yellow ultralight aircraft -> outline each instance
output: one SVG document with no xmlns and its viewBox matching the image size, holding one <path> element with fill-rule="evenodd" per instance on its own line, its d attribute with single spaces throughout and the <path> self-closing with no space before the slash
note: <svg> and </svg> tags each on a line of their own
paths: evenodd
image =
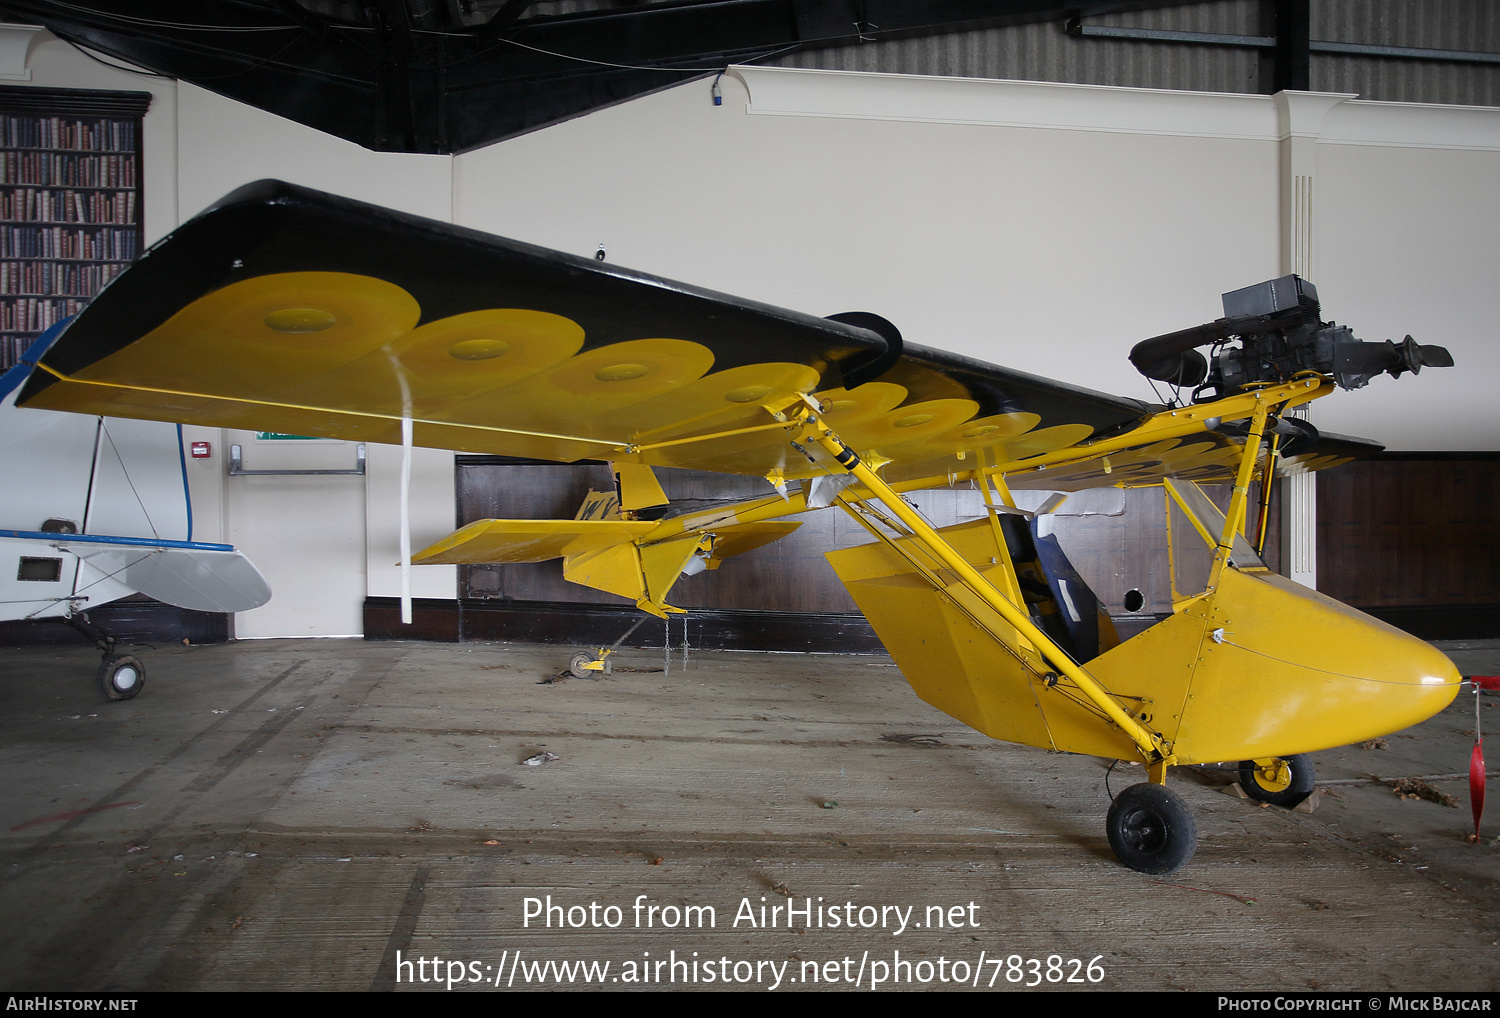
<svg viewBox="0 0 1500 1018">
<path fill-rule="evenodd" d="M 103 291 L 43 356 L 18 399 L 23 406 L 554 460 L 610 460 L 618 491 L 591 496 L 574 520 L 490 520 L 472 524 L 410 558 L 413 563 L 521 563 L 562 557 L 567 579 L 626 597 L 661 616 L 676 578 L 783 536 L 796 526 L 780 518 L 837 504 L 878 540 L 827 556 L 916 692 L 931 704 L 995 739 L 1143 763 L 1149 780 L 1122 790 L 1108 811 L 1108 840 L 1124 864 L 1154 874 L 1180 868 L 1197 847 L 1193 816 L 1165 783 L 1168 766 L 1237 759 L 1247 792 L 1291 806 L 1313 788 L 1308 752 L 1370 738 L 1425 720 L 1453 700 L 1461 679 L 1446 657 L 1414 638 L 1267 570 L 1244 532 L 1251 481 L 1332 464 L 1359 444 L 1315 438 L 1287 412 L 1339 387 L 1359 388 L 1374 375 L 1452 364 L 1442 347 L 1364 342 L 1321 319 L 1314 289 L 1293 275 L 1225 295 L 1225 319 L 1137 345 L 1130 357 L 1144 374 L 1193 393 L 1165 406 L 1112 397 L 905 343 L 890 323 L 864 312 L 815 318 L 271 181 L 240 189 L 166 239 Z M 1017 510 L 1013 490 L 1159 485 L 1204 544 L 1205 574 L 1175 591 L 1172 615 L 1124 643 L 1038 516 Z M 656 466 L 763 476 L 777 489 L 764 497 L 706 509 L 666 510 Z M 985 518 L 935 530 L 905 501 L 904 491 L 973 483 L 991 509 Z M 1228 511 L 1219 511 L 1197 484 L 1232 481 Z"/>
</svg>

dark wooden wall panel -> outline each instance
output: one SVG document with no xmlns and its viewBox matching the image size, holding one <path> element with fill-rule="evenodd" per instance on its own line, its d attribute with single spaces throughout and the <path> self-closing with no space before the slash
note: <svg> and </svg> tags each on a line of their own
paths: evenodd
<svg viewBox="0 0 1500 1018">
<path fill-rule="evenodd" d="M 1320 589 L 1338 599 L 1359 607 L 1500 604 L 1500 527 L 1495 516 L 1500 506 L 1500 458 L 1478 456 L 1471 458 L 1444 456 L 1425 458 L 1383 458 L 1350 464 L 1318 475 L 1318 572 Z"/>
<path fill-rule="evenodd" d="M 670 603 L 688 609 L 853 614 L 858 610 L 824 558 L 827 551 L 869 542 L 868 534 L 839 509 L 801 514 L 801 527 L 788 537 L 728 561 L 719 569 L 679 580 L 670 597 Z M 1163 490 L 1158 487 L 1128 490 L 1104 489 L 1073 494 L 1055 519 L 1056 533 L 1082 576 L 1113 611 L 1120 612 L 1125 592 L 1135 587 L 1146 595 L 1148 613 L 1171 611 Z M 604 464 L 563 465 L 460 461 L 457 470 L 458 526 L 485 518 L 571 519 L 590 489 L 609 490 L 614 480 Z M 626 599 L 564 581 L 559 560 L 531 565 L 462 567 L 458 595 L 465 598 L 609 605 L 627 605 Z M 771 489 L 763 479 L 674 470 L 657 471 L 669 498 L 734 500 L 764 496 Z M 933 525 L 939 527 L 983 517 L 983 497 L 972 489 L 942 489 L 911 493 L 910 500 Z M 1279 528 L 1279 502 L 1273 505 L 1269 559 L 1274 569 Z M 1228 485 L 1208 488 L 1216 503 L 1228 505 Z"/>
</svg>

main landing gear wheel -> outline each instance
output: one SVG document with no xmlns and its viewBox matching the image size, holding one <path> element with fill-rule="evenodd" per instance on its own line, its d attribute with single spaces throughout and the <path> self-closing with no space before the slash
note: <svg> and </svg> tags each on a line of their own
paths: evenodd
<svg viewBox="0 0 1500 1018">
<path fill-rule="evenodd" d="M 1140 872 L 1157 875 L 1169 874 L 1184 866 L 1194 855 L 1197 845 L 1196 822 L 1181 798 L 1160 784 L 1141 783 L 1126 788 L 1114 799 L 1107 816 L 1107 833 L 1110 846 L 1123 864 Z"/>
<path fill-rule="evenodd" d="M 1251 799 L 1290 809 L 1304 801 L 1315 788 L 1315 768 L 1309 755 L 1299 754 L 1285 757 L 1241 761 L 1239 765 L 1239 781 L 1242 788 Z"/>
<path fill-rule="evenodd" d="M 126 654 L 106 656 L 101 662 L 98 673 L 98 682 L 102 696 L 111 701 L 121 701 L 134 698 L 144 686 L 145 668 L 136 657 Z"/>
</svg>

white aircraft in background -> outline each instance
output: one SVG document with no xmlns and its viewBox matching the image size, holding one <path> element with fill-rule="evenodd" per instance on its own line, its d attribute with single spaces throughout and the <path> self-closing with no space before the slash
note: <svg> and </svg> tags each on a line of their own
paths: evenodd
<svg viewBox="0 0 1500 1018">
<path fill-rule="evenodd" d="M 0 473 L 4 486 L 0 501 L 0 621 L 55 619 L 68 624 L 96 643 L 104 654 L 98 676 L 101 693 L 110 700 L 129 700 L 142 690 L 146 670 L 135 655 L 115 653 L 115 640 L 88 617 L 88 611 L 139 592 L 159 601 L 186 609 L 232 613 L 260 606 L 270 598 L 270 588 L 255 566 L 232 546 L 192 541 L 192 514 L 180 427 L 170 424 L 79 415 L 15 407 L 15 395 L 39 357 L 61 329 L 61 323 L 38 340 L 17 365 L 0 377 Z"/>
</svg>

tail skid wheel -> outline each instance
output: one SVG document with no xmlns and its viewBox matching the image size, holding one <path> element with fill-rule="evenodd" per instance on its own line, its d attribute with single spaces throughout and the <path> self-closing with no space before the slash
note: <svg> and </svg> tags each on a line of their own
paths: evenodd
<svg viewBox="0 0 1500 1018">
<path fill-rule="evenodd" d="M 1179 796 L 1159 784 L 1141 783 L 1125 788 L 1112 802 L 1107 819 L 1107 834 L 1111 847 L 1122 863 L 1139 872 L 1157 875 L 1169 874 L 1181 868 L 1193 857 L 1197 846 L 1197 828 L 1191 812 Z"/>
<path fill-rule="evenodd" d="M 132 655 L 122 654 L 106 656 L 101 662 L 98 673 L 98 683 L 102 696 L 111 701 L 121 701 L 130 699 L 136 696 L 144 686 L 145 670 L 140 661 Z"/>
<path fill-rule="evenodd" d="M 1239 765 L 1240 786 L 1251 799 L 1290 809 L 1304 801 L 1315 788 L 1315 768 L 1310 756 L 1302 753 L 1285 757 L 1241 761 Z"/>
</svg>

